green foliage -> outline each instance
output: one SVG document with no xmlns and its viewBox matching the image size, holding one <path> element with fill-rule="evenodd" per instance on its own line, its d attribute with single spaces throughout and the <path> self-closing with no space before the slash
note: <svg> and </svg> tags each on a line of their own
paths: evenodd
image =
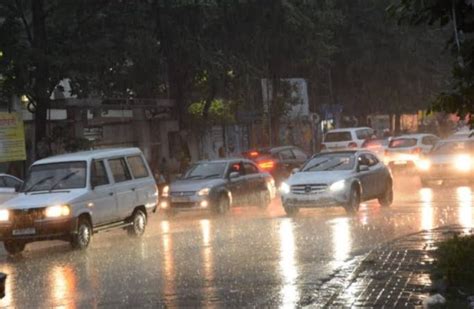
<svg viewBox="0 0 474 309">
<path fill-rule="evenodd" d="M 437 270 L 441 272 L 445 277 L 450 285 L 459 286 L 466 286 L 474 287 L 474 268 L 471 266 L 474 262 L 474 235 L 461 237 L 457 236 L 449 240 L 442 242 L 436 252 L 437 260 Z"/>
<path fill-rule="evenodd" d="M 204 119 L 203 115 L 204 107 L 206 103 L 203 101 L 192 103 L 188 108 L 188 113 L 190 117 L 192 122 L 203 125 L 216 124 L 230 124 L 235 122 L 234 113 L 234 104 L 231 102 L 226 102 L 221 99 L 214 99 L 211 103 L 209 109 L 209 114 L 208 119 Z"/>
</svg>

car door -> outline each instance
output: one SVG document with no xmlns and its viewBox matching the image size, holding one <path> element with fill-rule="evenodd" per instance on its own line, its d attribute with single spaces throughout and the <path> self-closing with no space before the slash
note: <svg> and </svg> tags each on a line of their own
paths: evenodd
<svg viewBox="0 0 474 309">
<path fill-rule="evenodd" d="M 132 176 L 126 161 L 124 157 L 120 157 L 107 160 L 114 182 L 115 197 L 117 202 L 117 215 L 119 219 L 124 219 L 131 215 L 135 205 L 136 201 L 136 184 L 132 180 Z"/>
<path fill-rule="evenodd" d="M 103 160 L 94 160 L 91 162 L 90 175 L 91 192 L 90 195 L 90 204 L 87 206 L 92 208 L 93 220 L 93 224 L 96 225 L 106 224 L 118 220 L 117 211 L 117 202 L 115 196 L 115 191 Z"/>
<path fill-rule="evenodd" d="M 287 149 L 281 150 L 278 154 L 279 163 L 278 166 L 278 174 L 280 177 L 280 179 L 284 179 L 288 178 L 291 174 L 292 170 L 297 167 L 298 167 L 298 164 L 295 156 L 290 147 Z"/>
<path fill-rule="evenodd" d="M 246 202 L 247 193 L 247 189 L 245 176 L 243 167 L 242 162 L 238 161 L 230 162 L 227 173 L 227 177 L 229 180 L 228 187 L 231 192 L 232 196 L 233 204 L 236 205 L 236 204 L 241 205 Z M 238 173 L 238 177 L 230 178 L 230 173 Z"/>
<path fill-rule="evenodd" d="M 243 165 L 245 173 L 246 190 L 247 200 L 252 202 L 257 201 L 260 196 L 261 191 L 265 188 L 265 180 L 263 177 L 264 174 L 260 173 L 257 167 L 253 163 L 249 162 L 244 162 Z"/>
<path fill-rule="evenodd" d="M 16 189 L 17 187 L 21 185 L 21 181 L 15 179 L 15 178 L 7 176 L 1 176 L 0 179 L 0 203 L 2 203 L 12 198 L 17 194 Z"/>
<path fill-rule="evenodd" d="M 368 153 L 366 155 L 369 161 L 369 170 L 374 174 L 369 177 L 374 178 L 370 181 L 373 183 L 373 189 L 372 196 L 379 196 L 384 193 L 386 188 L 387 174 L 385 167 L 375 155 Z"/>
<path fill-rule="evenodd" d="M 373 197 L 377 194 L 376 181 L 377 180 L 376 173 L 376 169 L 374 166 L 370 166 L 371 162 L 369 155 L 370 154 L 364 153 L 359 155 L 358 160 L 358 164 L 359 168 L 358 173 L 358 178 L 360 179 L 362 186 L 362 199 L 365 200 L 369 199 Z M 368 166 L 368 170 L 362 172 L 359 167 L 363 165 Z"/>
<path fill-rule="evenodd" d="M 150 181 L 150 173 L 147 167 L 145 160 L 141 155 L 137 154 L 137 155 L 127 157 L 127 162 L 130 169 L 136 185 L 135 195 L 136 195 L 136 205 L 145 205 L 156 202 L 156 197 L 153 195 L 156 190 L 156 186 L 153 181 Z"/>
</svg>

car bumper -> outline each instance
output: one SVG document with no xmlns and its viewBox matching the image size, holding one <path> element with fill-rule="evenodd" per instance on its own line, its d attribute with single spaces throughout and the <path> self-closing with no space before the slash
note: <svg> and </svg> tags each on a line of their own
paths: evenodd
<svg viewBox="0 0 474 309">
<path fill-rule="evenodd" d="M 201 197 L 194 196 L 184 199 L 172 198 L 174 197 L 163 199 L 160 204 L 160 210 L 163 211 L 184 212 L 185 211 L 205 211 L 211 209 L 211 199 L 207 197 Z"/>
<path fill-rule="evenodd" d="M 344 205 L 348 202 L 349 196 L 348 192 L 342 191 L 344 192 L 326 192 L 314 194 L 295 194 L 291 193 L 282 195 L 282 202 L 285 208 L 286 207 L 311 208 L 320 208 L 338 206 Z"/>
<path fill-rule="evenodd" d="M 33 224 L 17 226 L 12 223 L 0 224 L 0 241 L 11 240 L 21 240 L 29 242 L 32 241 L 44 240 L 63 239 L 68 237 L 75 231 L 76 221 L 74 218 L 68 218 L 64 219 L 44 220 L 35 221 Z"/>
</svg>

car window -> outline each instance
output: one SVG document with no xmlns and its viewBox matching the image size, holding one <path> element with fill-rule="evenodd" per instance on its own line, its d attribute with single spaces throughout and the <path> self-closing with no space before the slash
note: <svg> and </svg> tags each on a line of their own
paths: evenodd
<svg viewBox="0 0 474 309">
<path fill-rule="evenodd" d="M 358 139 L 365 139 L 369 137 L 370 136 L 369 134 L 369 130 L 366 129 L 356 130 L 356 135 Z"/>
<path fill-rule="evenodd" d="M 389 148 L 399 148 L 412 147 L 417 145 L 417 139 L 415 138 L 397 138 L 399 139 L 394 139 L 390 141 L 389 146 Z"/>
<path fill-rule="evenodd" d="M 11 177 L 2 177 L 3 179 L 4 180 L 0 181 L 0 184 L 4 185 L 5 187 L 12 188 L 16 188 L 21 185 L 21 182 Z"/>
<path fill-rule="evenodd" d="M 351 153 L 329 153 L 319 155 L 313 158 L 306 163 L 301 170 L 304 172 L 331 171 L 338 170 L 352 170 L 354 167 L 355 155 Z"/>
<path fill-rule="evenodd" d="M 202 179 L 221 178 L 223 177 L 227 167 L 227 163 L 223 162 L 198 162 L 200 163 L 193 164 L 186 172 L 183 179 Z"/>
<path fill-rule="evenodd" d="M 134 178 L 143 178 L 148 176 L 149 175 L 144 161 L 142 157 L 137 155 L 137 156 L 128 157 L 127 160 L 128 162 Z"/>
<path fill-rule="evenodd" d="M 105 165 L 103 161 L 99 161 L 95 160 L 92 162 L 91 169 L 91 184 L 94 186 L 99 186 L 109 184 L 109 180 L 106 172 Z"/>
<path fill-rule="evenodd" d="M 378 164 L 379 162 L 379 161 L 376 156 L 375 156 L 371 154 L 362 154 L 359 158 L 359 163 L 370 167 Z"/>
<path fill-rule="evenodd" d="M 293 160 L 296 158 L 291 150 L 292 149 L 287 149 L 279 152 L 279 156 L 281 160 Z"/>
<path fill-rule="evenodd" d="M 41 164 L 33 165 L 30 169 L 27 180 L 23 185 L 23 191 L 36 191 L 60 189 L 71 189 L 84 188 L 86 185 L 86 179 L 87 163 L 84 161 L 74 161 L 72 162 L 61 162 Z"/>
<path fill-rule="evenodd" d="M 255 174 L 259 173 L 259 172 L 258 168 L 254 165 L 250 163 L 245 162 L 243 165 L 244 166 L 245 174 Z"/>
<path fill-rule="evenodd" d="M 108 162 L 114 178 L 115 182 L 123 182 L 131 179 L 130 171 L 129 170 L 127 166 L 126 162 L 124 158 L 119 158 L 115 159 L 110 159 Z"/>
<path fill-rule="evenodd" d="M 297 148 L 293 148 L 292 150 L 294 155 L 298 161 L 299 160 L 303 161 L 307 160 L 307 156 L 304 152 Z"/>
<path fill-rule="evenodd" d="M 244 171 L 243 170 L 242 164 L 239 162 L 234 162 L 236 163 L 232 163 L 229 169 L 229 174 L 235 172 L 239 173 L 239 175 L 243 175 Z"/>
<path fill-rule="evenodd" d="M 432 136 L 426 136 L 422 138 L 422 144 L 427 145 L 434 145 L 436 142 L 436 138 L 435 138 Z"/>
<path fill-rule="evenodd" d="M 324 142 L 336 142 L 351 141 L 352 139 L 351 132 L 349 131 L 344 131 L 340 132 L 328 132 L 325 137 L 324 140 Z"/>
</svg>

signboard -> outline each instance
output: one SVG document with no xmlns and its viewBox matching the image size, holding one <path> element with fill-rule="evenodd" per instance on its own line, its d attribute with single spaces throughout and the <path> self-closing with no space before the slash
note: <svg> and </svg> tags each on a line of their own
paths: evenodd
<svg viewBox="0 0 474 309">
<path fill-rule="evenodd" d="M 19 113 L 0 112 L 0 162 L 19 161 L 27 160 L 26 159 L 25 138 L 23 121 Z"/>
</svg>

